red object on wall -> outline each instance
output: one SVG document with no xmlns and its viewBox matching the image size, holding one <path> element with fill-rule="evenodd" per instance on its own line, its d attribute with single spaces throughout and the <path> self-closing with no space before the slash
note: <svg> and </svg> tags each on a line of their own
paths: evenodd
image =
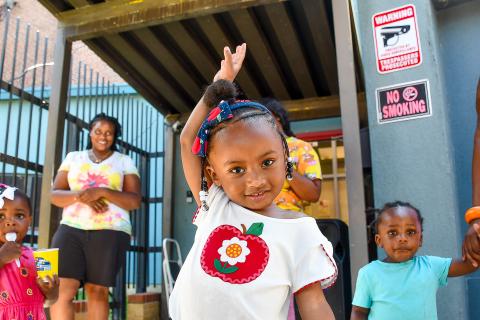
<svg viewBox="0 0 480 320">
<path fill-rule="evenodd" d="M 296 134 L 296 137 L 302 140 L 311 142 L 312 141 L 316 141 L 329 140 L 333 137 L 336 137 L 343 136 L 343 133 L 341 129 L 335 129 L 337 130 L 332 130 L 317 132 L 309 132 Z"/>
</svg>

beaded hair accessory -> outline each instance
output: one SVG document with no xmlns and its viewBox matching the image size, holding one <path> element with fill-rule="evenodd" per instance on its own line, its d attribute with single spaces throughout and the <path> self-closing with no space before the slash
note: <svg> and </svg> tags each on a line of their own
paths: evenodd
<svg viewBox="0 0 480 320">
<path fill-rule="evenodd" d="M 16 187 L 12 187 L 4 184 L 0 184 L 0 208 L 3 208 L 4 204 L 4 198 L 11 200 L 14 200 L 14 193 L 17 189 Z"/>
<path fill-rule="evenodd" d="M 286 179 L 289 181 L 293 180 L 293 161 L 291 157 L 288 157 L 287 164 L 286 163 L 287 168 Z M 286 147 L 288 151 L 288 143 L 286 146 Z"/>
</svg>

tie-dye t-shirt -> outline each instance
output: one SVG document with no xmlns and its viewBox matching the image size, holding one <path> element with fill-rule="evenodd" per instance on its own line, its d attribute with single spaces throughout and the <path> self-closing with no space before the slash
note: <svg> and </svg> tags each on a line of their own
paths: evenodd
<svg viewBox="0 0 480 320">
<path fill-rule="evenodd" d="M 294 137 L 287 137 L 286 139 L 288 144 L 289 150 L 294 166 L 294 170 L 300 174 L 305 176 L 312 180 L 318 179 L 322 179 L 322 176 L 319 158 L 316 152 L 309 143 Z M 284 184 L 280 193 L 275 200 L 275 204 L 282 209 L 286 210 L 303 211 L 303 201 L 298 197 L 289 184 L 288 180 L 285 180 Z"/>
<path fill-rule="evenodd" d="M 64 171 L 68 172 L 68 183 L 71 191 L 77 191 L 83 190 L 94 187 L 104 187 L 121 192 L 123 188 L 123 180 L 125 175 L 133 174 L 139 176 L 138 171 L 130 157 L 115 151 L 109 158 L 97 164 L 90 160 L 87 150 L 68 153 L 58 171 Z M 107 201 L 109 209 L 103 213 L 97 213 L 89 206 L 80 202 L 76 202 L 64 208 L 61 223 L 76 228 L 84 230 L 99 230 L 103 229 L 121 231 L 131 234 L 131 224 L 128 211 L 115 205 Z"/>
</svg>

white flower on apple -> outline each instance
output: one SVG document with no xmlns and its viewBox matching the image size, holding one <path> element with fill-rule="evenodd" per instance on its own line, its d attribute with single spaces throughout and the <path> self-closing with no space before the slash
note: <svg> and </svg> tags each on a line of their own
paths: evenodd
<svg viewBox="0 0 480 320">
<path fill-rule="evenodd" d="M 241 239 L 234 237 L 229 240 L 224 240 L 222 243 L 222 247 L 217 250 L 220 255 L 220 261 L 224 262 L 228 262 L 229 265 L 234 265 L 238 263 L 244 263 L 246 260 L 246 255 L 250 254 L 250 250 L 247 245 L 247 241 Z"/>
</svg>

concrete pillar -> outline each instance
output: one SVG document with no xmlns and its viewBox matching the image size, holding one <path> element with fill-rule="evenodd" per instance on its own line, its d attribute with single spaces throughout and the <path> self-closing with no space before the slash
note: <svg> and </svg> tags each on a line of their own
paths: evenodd
<svg viewBox="0 0 480 320">
<path fill-rule="evenodd" d="M 420 209 L 425 219 L 424 226 L 424 244 L 418 254 L 451 257 L 461 257 L 461 242 L 464 236 L 460 230 L 461 224 L 457 196 L 454 165 L 454 158 L 449 123 L 449 119 L 437 29 L 436 13 L 430 1 L 414 0 L 406 2 L 397 0 L 387 1 L 365 0 L 352 0 L 357 35 L 359 39 L 363 68 L 365 75 L 365 89 L 368 108 L 369 127 L 371 147 L 375 206 L 380 207 L 384 202 L 398 200 L 408 201 Z M 423 62 L 419 65 L 405 70 L 381 74 L 377 70 L 372 21 L 372 15 L 406 5 L 411 3 L 415 6 Z M 397 122 L 379 124 L 377 120 L 376 99 L 376 88 L 428 78 L 431 95 L 432 116 Z M 439 289 L 438 300 L 438 319 L 467 319 L 465 283 L 463 278 L 449 280 L 448 288 Z"/>
<path fill-rule="evenodd" d="M 464 211 L 472 205 L 472 187 L 471 183 L 472 167 L 473 137 L 476 124 L 475 100 L 477 87 L 480 75 L 480 60 L 478 56 L 480 49 L 480 42 L 472 39 L 477 39 L 480 32 L 480 1 L 470 1 L 438 11 L 437 14 L 442 56 L 442 62 L 448 99 L 448 108 L 450 116 L 449 122 L 453 139 L 455 171 L 457 182 L 458 213 L 461 219 Z M 480 300 L 480 272 L 476 272 L 466 278 L 467 286 L 470 319 L 480 319 L 480 310 L 477 305 Z M 460 225 L 466 229 L 467 224 L 460 220 Z"/>
</svg>

